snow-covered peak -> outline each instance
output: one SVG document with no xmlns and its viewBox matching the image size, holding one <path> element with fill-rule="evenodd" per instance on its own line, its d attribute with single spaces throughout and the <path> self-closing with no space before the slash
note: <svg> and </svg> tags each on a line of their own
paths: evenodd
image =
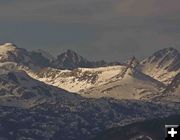
<svg viewBox="0 0 180 140">
<path fill-rule="evenodd" d="M 167 48 L 160 50 L 156 52 L 152 55 L 141 62 L 142 65 L 151 65 L 153 64 L 155 68 L 160 68 L 165 69 L 169 71 L 176 70 L 180 68 L 180 61 L 179 63 L 180 58 L 180 54 L 177 49 L 171 48 Z"/>
<path fill-rule="evenodd" d="M 180 54 L 177 49 L 171 48 L 167 48 L 160 50 L 156 52 L 152 55 L 149 57 L 145 59 L 141 62 L 139 67 L 142 72 L 154 78 L 167 84 L 171 82 L 171 81 L 178 72 L 180 72 Z"/>
<path fill-rule="evenodd" d="M 51 85 L 62 88 L 69 91 L 78 93 L 83 96 L 88 97 L 96 98 L 105 97 L 109 97 L 119 99 L 139 99 L 142 97 L 146 98 L 146 96 L 150 96 L 153 94 L 158 94 L 161 88 L 164 88 L 164 84 L 154 79 L 147 75 L 146 75 L 139 71 L 134 68 L 123 65 L 118 65 L 120 66 L 114 66 L 94 68 L 80 68 L 73 70 L 61 70 L 48 68 L 33 74 L 32 75 L 34 78 Z"/>
<path fill-rule="evenodd" d="M 8 52 L 13 51 L 16 49 L 16 45 L 15 45 L 12 43 L 6 43 L 2 45 L 0 45 L 0 54 L 3 54 Z"/>
<path fill-rule="evenodd" d="M 108 67 L 90 68 L 80 68 L 73 70 L 62 70 L 49 68 L 43 69 L 36 73 L 35 74 L 33 77 L 48 84 L 56 86 L 67 90 L 73 92 L 77 92 L 81 90 L 84 90 L 88 88 L 96 85 L 97 86 L 101 84 L 106 83 L 111 79 L 116 76 L 123 71 L 124 67 L 125 66 L 110 66 Z"/>
<path fill-rule="evenodd" d="M 11 46 L 16 47 L 16 45 L 12 43 L 8 42 L 10 43 L 5 43 L 2 45 L 0 46 Z"/>
<path fill-rule="evenodd" d="M 165 87 L 162 83 L 142 73 L 133 68 L 129 67 L 125 68 L 125 66 L 118 74 L 111 78 L 107 80 L 106 79 L 106 83 L 101 83 L 100 85 L 96 85 L 84 91 L 84 95 L 83 93 L 82 95 L 89 98 L 90 97 L 94 98 L 109 97 L 117 99 L 129 99 L 148 100 L 152 100 L 150 99 L 154 97 L 159 95 L 161 90 Z"/>
<path fill-rule="evenodd" d="M 50 62 L 50 60 L 44 56 L 45 54 L 45 52 L 41 53 L 37 52 L 30 52 L 25 49 L 17 47 L 16 46 L 15 44 L 11 43 L 6 43 L 2 45 L 0 45 L 0 63 L 12 62 L 29 67 L 30 68 L 33 70 L 38 70 L 43 67 L 48 67 Z"/>
</svg>

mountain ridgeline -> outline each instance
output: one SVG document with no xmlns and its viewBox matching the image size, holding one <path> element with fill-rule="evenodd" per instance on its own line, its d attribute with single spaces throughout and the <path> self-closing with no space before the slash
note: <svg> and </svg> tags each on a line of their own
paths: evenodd
<svg viewBox="0 0 180 140">
<path fill-rule="evenodd" d="M 110 63 L 103 61 L 90 61 L 82 57 L 72 50 L 68 50 L 55 58 L 43 50 L 31 51 L 18 47 L 11 43 L 6 43 L 0 46 L 0 140 L 87 140 L 91 139 L 100 140 L 117 140 L 121 139 L 134 140 L 154 140 L 162 138 L 162 125 L 166 122 L 163 118 L 169 122 L 169 118 L 173 118 L 179 122 L 180 106 L 180 54 L 177 49 L 170 48 L 166 48 L 158 51 L 141 61 L 133 57 L 124 63 L 114 62 Z M 123 133 L 123 130 L 127 130 L 128 133 Z M 156 133 L 155 128 L 159 128 Z"/>
<path fill-rule="evenodd" d="M 89 68 L 105 66 L 117 65 L 121 64 L 118 62 L 114 62 L 108 63 L 102 60 L 103 61 L 95 61 L 97 62 L 87 60 L 75 52 L 71 50 L 67 50 L 67 51 L 59 55 L 55 58 L 51 57 L 51 55 L 44 51 L 39 50 L 35 51 L 28 51 L 24 49 L 20 48 L 19 48 L 15 45 L 11 43 L 6 43 L 0 46 L 0 62 L 13 62 L 20 63 L 27 66 L 32 68 L 35 70 L 46 67 L 51 67 L 61 69 L 75 69 L 79 67 Z"/>
</svg>

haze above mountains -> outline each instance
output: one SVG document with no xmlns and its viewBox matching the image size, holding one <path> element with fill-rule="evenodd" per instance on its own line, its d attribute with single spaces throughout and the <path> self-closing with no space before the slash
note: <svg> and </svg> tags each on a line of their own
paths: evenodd
<svg viewBox="0 0 180 140">
<path fill-rule="evenodd" d="M 0 131 L 3 135 L 0 138 L 10 140 L 15 137 L 19 140 L 23 138 L 37 140 L 54 140 L 58 139 L 67 140 L 87 140 L 93 137 L 103 131 L 116 126 L 123 126 L 135 122 L 148 119 L 168 116 L 174 114 L 178 114 L 180 106 L 180 80 L 179 76 L 180 70 L 180 53 L 175 48 L 167 48 L 158 51 L 141 61 L 132 56 L 127 62 L 122 63 L 118 62 L 90 61 L 77 54 L 75 51 L 68 50 L 54 58 L 43 50 L 33 51 L 30 52 L 11 43 L 7 43 L 0 46 L 0 121 L 1 127 Z M 18 116 L 22 116 L 19 121 Z M 11 115 L 15 113 L 17 115 Z"/>
<path fill-rule="evenodd" d="M 177 49 L 179 49 L 180 39 L 179 41 L 180 32 L 179 28 L 180 20 L 180 0 L 124 0 L 119 1 L 115 0 L 85 0 L 87 1 L 79 0 L 74 1 L 72 0 L 56 0 L 50 1 L 46 0 L 42 1 L 43 0 L 20 1 L 22 0 L 0 0 L 0 17 L 1 21 L 0 26 L 1 27 L 0 32 L 1 41 L 13 41 L 24 48 L 32 50 L 39 48 L 47 50 L 53 54 L 57 54 L 64 51 L 67 48 L 74 50 L 86 58 L 94 60 L 105 59 L 106 61 L 121 60 L 127 59 L 129 56 L 134 55 L 141 58 L 148 56 L 155 51 L 172 46 Z"/>
</svg>

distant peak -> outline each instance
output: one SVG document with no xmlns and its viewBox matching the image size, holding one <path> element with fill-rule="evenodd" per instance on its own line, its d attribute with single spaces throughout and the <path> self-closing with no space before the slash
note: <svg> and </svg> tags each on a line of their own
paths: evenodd
<svg viewBox="0 0 180 140">
<path fill-rule="evenodd" d="M 16 46 L 12 43 L 5 43 L 4 46 Z"/>
<path fill-rule="evenodd" d="M 171 47 L 167 48 L 163 49 L 165 50 L 170 51 L 177 51 L 175 48 Z"/>
<path fill-rule="evenodd" d="M 12 43 L 7 43 L 0 45 L 0 54 L 2 55 L 3 53 L 3 55 L 8 52 L 11 52 L 17 49 L 16 45 L 15 45 Z"/>
<path fill-rule="evenodd" d="M 5 44 L 0 45 L 2 47 L 7 47 L 16 48 L 16 45 L 12 43 L 3 43 Z"/>
<path fill-rule="evenodd" d="M 157 51 L 150 56 L 149 59 L 151 59 L 154 58 L 152 59 L 156 58 L 160 59 L 165 57 L 166 56 L 173 58 L 180 55 L 179 51 L 177 49 L 170 47 L 169 48 L 165 48 L 158 51 Z"/>
<path fill-rule="evenodd" d="M 62 56 L 71 57 L 75 57 L 80 58 L 81 56 L 79 54 L 72 50 L 68 49 L 62 54 L 60 55 Z"/>
<path fill-rule="evenodd" d="M 167 53 L 165 54 L 170 53 L 179 53 L 177 49 L 170 47 L 169 48 L 165 48 L 158 51 L 155 53 L 162 53 L 164 54 Z"/>
<path fill-rule="evenodd" d="M 77 54 L 75 51 L 68 49 L 64 52 L 66 53 L 71 54 Z"/>
<path fill-rule="evenodd" d="M 159 69 L 161 69 L 171 71 L 177 71 L 175 70 L 179 69 L 179 62 L 180 54 L 178 50 L 174 48 L 170 47 L 169 48 L 165 48 L 158 51 L 154 53 L 149 57 L 143 60 L 141 63 L 146 70 L 151 71 Z M 154 75 L 156 74 L 154 73 L 150 73 Z M 150 69 L 151 66 L 151 70 Z"/>
</svg>

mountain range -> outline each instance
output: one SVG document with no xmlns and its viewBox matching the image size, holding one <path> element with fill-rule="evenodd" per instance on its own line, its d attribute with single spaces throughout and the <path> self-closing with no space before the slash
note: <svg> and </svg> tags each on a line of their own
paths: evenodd
<svg viewBox="0 0 180 140">
<path fill-rule="evenodd" d="M 111 62 L 109 63 L 102 60 L 103 61 L 91 61 L 87 60 L 75 52 L 71 50 L 67 50 L 67 51 L 59 55 L 55 58 L 53 56 L 46 52 L 42 50 L 32 51 L 28 51 L 24 49 L 17 47 L 15 44 L 11 43 L 7 43 L 0 45 L 0 62 L 15 62 L 29 67 L 34 70 L 36 70 L 47 67 L 51 67 L 61 69 L 75 69 L 79 67 L 91 68 L 96 67 L 106 66 L 113 65 L 118 65 L 121 63 L 117 62 Z"/>
<path fill-rule="evenodd" d="M 0 46 L 0 139 L 5 140 L 14 140 L 14 138 L 18 140 L 26 139 L 35 140 L 87 140 L 92 138 L 102 132 L 115 127 L 130 125 L 147 119 L 162 118 L 174 114 L 179 114 L 180 102 L 180 54 L 177 49 L 170 48 L 166 48 L 158 51 L 143 60 L 139 60 L 133 57 L 122 63 L 118 62 L 90 61 L 82 57 L 72 50 L 68 50 L 55 58 L 43 50 L 31 51 L 18 47 L 11 43 L 6 43 Z"/>
</svg>

